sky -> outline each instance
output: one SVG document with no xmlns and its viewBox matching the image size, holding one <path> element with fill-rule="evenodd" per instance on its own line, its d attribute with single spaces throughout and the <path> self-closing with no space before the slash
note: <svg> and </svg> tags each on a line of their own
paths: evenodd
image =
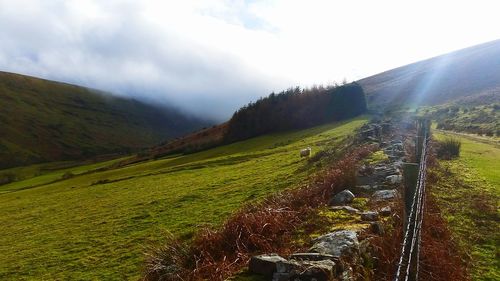
<svg viewBox="0 0 500 281">
<path fill-rule="evenodd" d="M 466 47 L 500 38 L 499 2 L 482 0 L 466 1 L 422 1 L 350 0 L 346 1 L 294 0 L 245 1 L 185 0 L 105 0 L 0 0 L 0 71 L 8 71 L 100 89 L 118 95 L 137 98 L 151 103 L 170 105 L 188 113 L 221 121 L 230 117 L 233 111 L 257 98 L 295 86 L 306 87 L 343 81 L 352 81 L 403 65 Z"/>
</svg>

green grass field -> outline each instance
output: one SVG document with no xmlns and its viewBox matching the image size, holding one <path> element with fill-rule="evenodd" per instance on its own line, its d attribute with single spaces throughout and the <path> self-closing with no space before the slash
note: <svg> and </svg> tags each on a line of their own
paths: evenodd
<svg viewBox="0 0 500 281">
<path fill-rule="evenodd" d="M 70 173 L 75 176 L 96 171 L 100 169 L 108 167 L 124 158 L 115 159 L 96 163 L 88 163 L 80 161 L 74 161 L 52 162 L 32 165 L 1 170 L 0 175 L 9 173 L 14 175 L 19 180 L 8 184 L 0 185 L 0 194 L 19 190 L 26 189 L 51 183 L 58 181 L 63 180 L 65 174 Z"/>
<path fill-rule="evenodd" d="M 180 155 L 104 171 L 94 170 L 109 163 L 63 169 L 80 175 L 50 183 L 54 179 L 60 179 L 63 171 L 55 171 L 0 187 L 0 220 L 0 280 L 136 280 L 140 277 L 145 248 L 148 244 L 160 240 L 167 230 L 187 240 L 202 224 L 219 224 L 231 213 L 247 202 L 261 198 L 269 194 L 304 182 L 317 168 L 299 157 L 299 150 L 307 146 L 312 146 L 313 154 L 328 146 L 335 146 L 366 122 L 367 118 L 363 117 L 347 122 L 325 125 L 305 130 L 264 136 L 188 155 Z"/>
<path fill-rule="evenodd" d="M 500 213 L 499 209 L 500 191 L 500 148 L 495 141 L 488 143 L 482 138 L 475 139 L 470 136 L 459 136 L 452 134 L 441 132 L 434 135 L 438 140 L 451 136 L 460 140 L 462 144 L 460 158 L 449 161 L 440 161 L 443 168 L 439 173 L 440 180 L 433 191 L 456 239 L 472 260 L 471 272 L 473 280 L 500 280 L 500 262 L 498 258 L 500 246 Z"/>
</svg>

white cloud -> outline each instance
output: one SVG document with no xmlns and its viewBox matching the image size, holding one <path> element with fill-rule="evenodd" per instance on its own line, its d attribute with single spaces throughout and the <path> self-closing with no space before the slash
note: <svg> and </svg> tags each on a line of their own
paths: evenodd
<svg viewBox="0 0 500 281">
<path fill-rule="evenodd" d="M 170 103 L 187 111 L 224 119 L 234 110 L 256 97 L 299 84 L 304 86 L 346 79 L 356 79 L 397 66 L 474 44 L 500 38 L 500 18 L 496 17 L 495 1 L 477 1 L 465 3 L 457 1 L 321 1 L 317 0 L 303 1 L 284 0 L 268 1 L 174 1 L 148 0 L 144 1 L 52 0 L 43 1 L 17 0 L 0 0 L 0 69 L 75 83 L 110 91 L 117 94 L 142 97 L 151 101 Z"/>
</svg>

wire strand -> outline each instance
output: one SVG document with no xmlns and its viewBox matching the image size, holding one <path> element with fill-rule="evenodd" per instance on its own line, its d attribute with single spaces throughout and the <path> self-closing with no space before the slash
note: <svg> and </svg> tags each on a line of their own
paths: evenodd
<svg viewBox="0 0 500 281">
<path fill-rule="evenodd" d="M 425 201 L 425 190 L 426 168 L 427 153 L 428 133 L 425 129 L 422 144 L 417 182 L 412 201 L 410 212 L 407 219 L 407 223 L 402 245 L 401 253 L 398 264 L 395 276 L 394 281 L 398 281 L 402 278 L 407 281 L 410 275 L 413 263 L 416 263 L 415 267 L 415 277 L 417 281 L 418 279 L 421 241 L 421 231 Z M 413 260 L 412 256 L 416 250 L 416 256 Z M 421 123 L 418 127 L 422 127 Z"/>
</svg>

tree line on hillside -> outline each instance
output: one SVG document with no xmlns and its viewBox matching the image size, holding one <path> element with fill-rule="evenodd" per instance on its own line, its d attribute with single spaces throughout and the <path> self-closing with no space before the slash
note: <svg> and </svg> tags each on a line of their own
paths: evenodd
<svg viewBox="0 0 500 281">
<path fill-rule="evenodd" d="M 347 84 L 323 87 L 323 86 L 308 88 L 310 89 L 291 88 L 278 94 L 272 93 L 267 97 L 258 100 L 243 107 L 234 113 L 228 124 L 228 131 L 226 137 L 226 141 L 235 141 L 249 138 L 264 134 L 287 130 L 305 128 L 329 122 L 341 120 L 357 116 L 366 112 L 367 108 L 364 91 L 360 85 L 354 82 Z"/>
</svg>

